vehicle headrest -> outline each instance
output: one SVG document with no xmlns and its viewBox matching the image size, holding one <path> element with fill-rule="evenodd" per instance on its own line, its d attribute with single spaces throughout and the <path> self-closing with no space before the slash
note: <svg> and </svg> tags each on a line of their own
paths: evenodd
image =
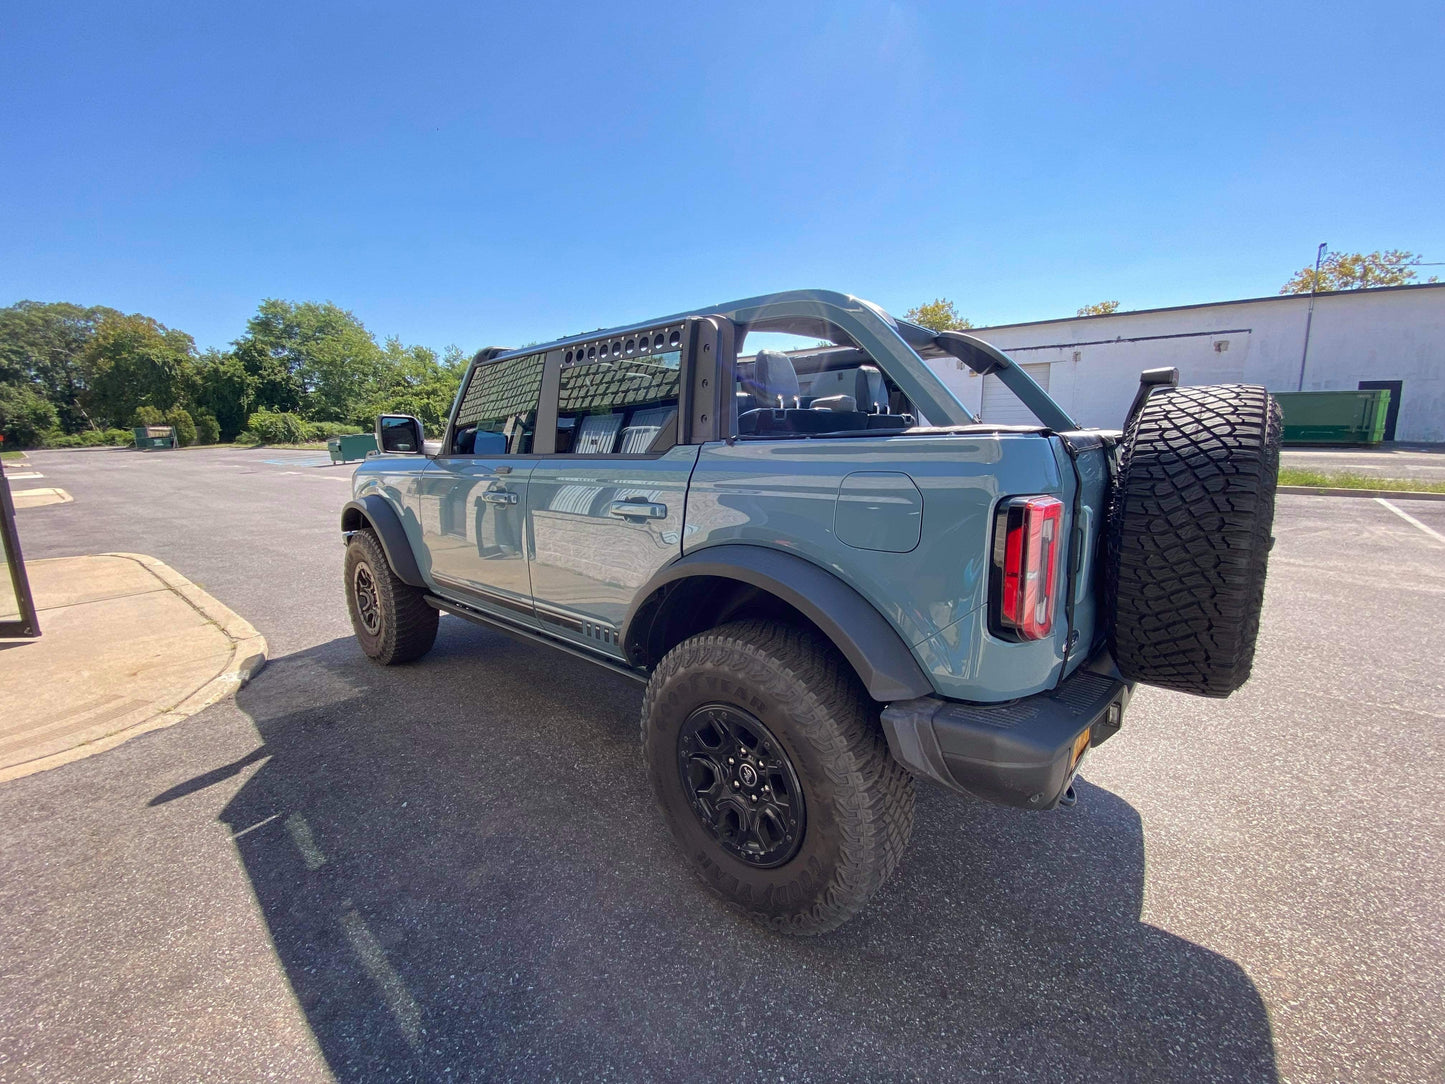
<svg viewBox="0 0 1445 1084">
<path fill-rule="evenodd" d="M 857 370 L 857 388 L 855 396 L 860 410 L 871 413 L 877 410 L 887 413 L 888 405 L 888 396 L 883 376 L 880 370 L 870 365 L 864 365 Z"/>
<path fill-rule="evenodd" d="M 741 381 L 744 390 L 771 406 L 776 406 L 781 396 L 784 406 L 794 406 L 794 401 L 800 394 L 800 387 L 796 371 L 790 358 L 780 351 L 762 350 L 755 355 L 751 373 L 742 370 Z"/>
</svg>

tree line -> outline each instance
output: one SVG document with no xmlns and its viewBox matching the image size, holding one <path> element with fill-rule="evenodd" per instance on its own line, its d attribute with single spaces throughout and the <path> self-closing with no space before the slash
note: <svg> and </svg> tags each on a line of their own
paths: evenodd
<svg viewBox="0 0 1445 1084">
<path fill-rule="evenodd" d="M 183 443 L 232 441 L 249 435 L 259 440 L 311 439 L 370 427 L 377 412 L 399 411 L 416 415 L 433 431 L 443 426 L 469 356 L 455 345 L 441 352 L 391 338 L 380 343 L 354 314 L 333 304 L 267 299 L 247 322 L 245 332 L 227 349 L 198 351 L 193 336 L 141 314 L 125 314 L 109 307 L 24 301 L 0 310 L 0 430 L 8 447 L 129 442 L 133 425 L 170 423 Z"/>
</svg>

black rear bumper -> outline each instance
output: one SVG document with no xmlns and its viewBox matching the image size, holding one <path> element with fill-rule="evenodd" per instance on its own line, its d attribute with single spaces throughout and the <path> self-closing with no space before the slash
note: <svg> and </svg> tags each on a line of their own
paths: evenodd
<svg viewBox="0 0 1445 1084">
<path fill-rule="evenodd" d="M 1021 808 L 1038 810 L 1054 808 L 1067 790 L 1077 769 L 1076 742 L 1088 731 L 1088 746 L 1097 745 L 1117 731 L 1134 684 L 1081 668 L 1056 690 L 1004 704 L 974 704 L 929 697 L 891 703 L 881 715 L 891 754 L 914 774 L 978 798 Z"/>
</svg>

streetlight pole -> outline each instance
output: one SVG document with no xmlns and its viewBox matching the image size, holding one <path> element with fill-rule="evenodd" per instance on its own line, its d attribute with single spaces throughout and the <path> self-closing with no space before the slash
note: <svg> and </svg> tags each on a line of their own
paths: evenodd
<svg viewBox="0 0 1445 1084">
<path fill-rule="evenodd" d="M 1327 243 L 1321 243 L 1318 247 L 1314 276 L 1311 286 L 1310 299 L 1307 315 L 1302 356 L 1297 390 L 1302 391 L 1304 381 L 1312 320 L 1315 303 L 1315 296 L 1318 290 L 1320 271 L 1322 260 L 1327 248 Z"/>
</svg>

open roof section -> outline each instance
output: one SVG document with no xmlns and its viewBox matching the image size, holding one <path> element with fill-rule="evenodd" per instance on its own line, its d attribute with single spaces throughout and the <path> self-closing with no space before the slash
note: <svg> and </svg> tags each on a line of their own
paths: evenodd
<svg viewBox="0 0 1445 1084">
<path fill-rule="evenodd" d="M 872 303 L 835 291 L 798 289 L 718 304 L 609 329 L 601 329 L 523 348 L 503 355 L 541 353 L 605 337 L 620 336 L 694 317 L 718 316 L 729 320 L 741 331 L 778 332 L 813 336 L 860 347 L 880 363 L 919 411 L 934 424 L 968 425 L 976 420 L 931 371 L 909 342 L 924 346 L 934 341 L 933 332 L 906 322 L 900 322 Z"/>
</svg>

